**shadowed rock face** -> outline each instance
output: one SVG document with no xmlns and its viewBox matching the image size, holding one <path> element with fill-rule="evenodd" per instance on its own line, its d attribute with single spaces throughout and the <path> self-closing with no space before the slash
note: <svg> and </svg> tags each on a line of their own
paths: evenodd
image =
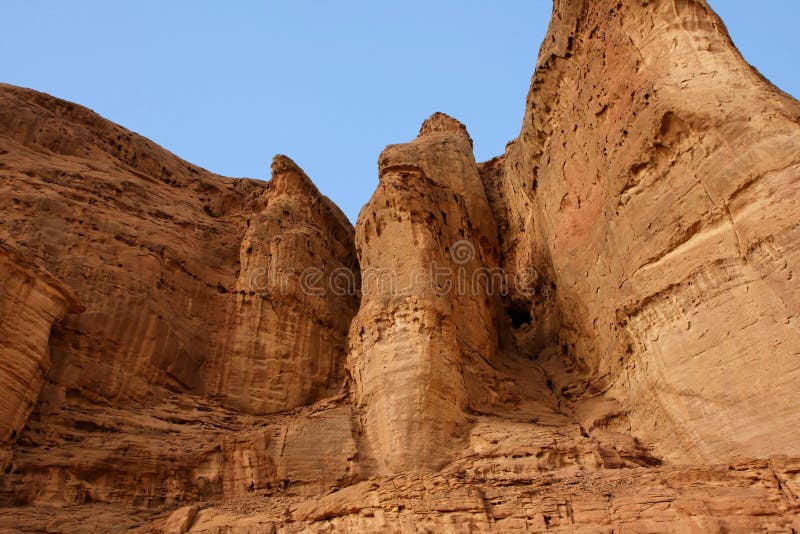
<svg viewBox="0 0 800 534">
<path fill-rule="evenodd" d="M 531 85 L 520 136 L 498 158 L 476 164 L 466 126 L 439 112 L 425 121 L 416 140 L 387 147 L 379 157 L 379 186 L 353 227 L 292 160 L 276 155 L 269 183 L 220 177 L 193 166 L 84 108 L 29 90 L 0 85 L 0 434 L 0 529 L 63 531 L 213 532 L 574 531 L 799 531 L 800 458 L 797 414 L 800 352 L 798 288 L 800 104 L 774 88 L 742 60 L 716 16 L 702 0 L 632 2 L 557 0 Z"/>
<path fill-rule="evenodd" d="M 67 311 L 77 312 L 82 311 L 75 295 L 46 272 L 31 265 L 10 248 L 0 242 L 0 316 L 3 320 L 0 326 L 0 388 L 0 467 L 6 469 L 11 453 L 11 448 L 18 438 L 39 395 L 45 375 L 50 368 L 49 337 L 53 323 L 63 318 Z"/>
</svg>

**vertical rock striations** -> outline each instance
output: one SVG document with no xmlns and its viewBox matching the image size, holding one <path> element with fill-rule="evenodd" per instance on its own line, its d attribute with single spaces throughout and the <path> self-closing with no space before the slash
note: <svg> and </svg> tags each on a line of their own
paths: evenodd
<svg viewBox="0 0 800 534">
<path fill-rule="evenodd" d="M 181 160 L 152 143 L 102 119 L 87 109 L 37 93 L 3 85 L 0 89 L 0 194 L 7 200 L 0 235 L 26 255 L 40 256 L 45 267 L 76 290 L 86 307 L 86 313 L 68 317 L 54 334 L 51 384 L 55 398 L 78 397 L 120 405 L 157 399 L 177 393 L 219 395 L 233 406 L 255 413 L 272 412 L 304 404 L 339 386 L 343 376 L 344 338 L 357 305 L 358 270 L 353 245 L 353 228 L 340 211 L 319 193 L 302 171 L 286 157 L 276 157 L 272 184 L 218 177 Z"/>
<path fill-rule="evenodd" d="M 8 445 L 16 440 L 12 464 L 0 478 L 0 503 L 123 503 L 151 507 L 209 498 L 233 498 L 259 491 L 280 491 L 287 485 L 325 489 L 350 476 L 352 455 L 351 410 L 339 396 L 313 407 L 307 405 L 339 393 L 343 380 L 347 328 L 357 308 L 358 271 L 351 224 L 287 157 L 275 158 L 272 183 L 222 178 L 195 167 L 84 108 L 33 91 L 2 85 L 0 89 L 0 194 L 3 216 L 0 237 L 20 251 L 11 261 L 3 254 L 2 372 L 5 386 L 3 464 L 8 463 Z M 65 314 L 71 301 L 55 277 L 76 290 L 86 312 Z M 30 257 L 39 258 L 52 277 L 19 266 Z M 254 419 L 252 415 L 294 410 L 294 416 Z M 268 274 L 272 267 L 282 275 L 276 288 Z M 326 470 L 326 477 L 313 477 L 314 470 Z M 324 447 L 308 437 L 315 433 Z"/>
<path fill-rule="evenodd" d="M 52 325 L 70 311 L 80 311 L 80 306 L 74 293 L 46 272 L 30 264 L 0 241 L 0 469 L 5 470 L 11 454 L 10 449 L 19 437 L 38 398 L 44 378 L 50 367 L 49 340 Z"/>
<path fill-rule="evenodd" d="M 275 156 L 272 165 L 272 179 L 262 200 L 264 207 L 247 219 L 247 229 L 240 248 L 241 268 L 236 285 L 235 316 L 229 349 L 221 356 L 225 360 L 209 367 L 209 372 L 219 377 L 212 389 L 226 399 L 229 404 L 253 413 L 274 413 L 304 405 L 336 392 L 342 386 L 347 330 L 358 306 L 359 272 L 354 250 L 352 225 L 335 205 L 322 196 L 305 173 L 290 159 L 284 156 Z"/>
<path fill-rule="evenodd" d="M 0 213 L 0 299 L 0 530 L 49 531 L 226 532 L 438 531 L 445 532 L 800 531 L 800 388 L 800 216 L 800 104 L 777 90 L 744 62 L 705 0 L 557 0 L 531 85 L 522 132 L 501 157 L 476 165 L 466 127 L 444 114 L 432 115 L 412 142 L 387 147 L 379 158 L 379 186 L 354 228 L 290 158 L 275 156 L 270 183 L 216 177 L 83 108 L 31 91 L 0 84 Z"/>
<path fill-rule="evenodd" d="M 461 446 L 467 425 L 467 389 L 462 371 L 467 359 L 493 361 L 498 343 L 492 298 L 484 286 L 472 288 L 472 274 L 497 259 L 498 247 L 494 222 L 472 153 L 472 143 L 463 125 L 439 112 L 425 121 L 417 138 L 408 144 L 390 146 L 379 156 L 379 187 L 360 215 L 355 237 L 362 269 L 363 293 L 361 307 L 351 327 L 349 365 L 354 382 L 355 400 L 362 413 L 365 436 L 364 446 L 374 455 L 379 473 L 437 469 Z"/>
<path fill-rule="evenodd" d="M 0 91 L 0 186 L 4 219 L 0 236 L 24 256 L 41 258 L 42 266 L 77 292 L 87 312 L 68 316 L 53 332 L 52 353 L 53 363 L 47 387 L 55 395 L 121 405 L 130 402 L 147 401 L 177 392 L 204 392 L 203 370 L 224 348 L 239 263 L 239 246 L 245 231 L 245 220 L 266 185 L 257 181 L 224 179 L 191 165 L 145 139 L 99 117 L 87 109 L 33 91 L 2 85 Z"/>
</svg>

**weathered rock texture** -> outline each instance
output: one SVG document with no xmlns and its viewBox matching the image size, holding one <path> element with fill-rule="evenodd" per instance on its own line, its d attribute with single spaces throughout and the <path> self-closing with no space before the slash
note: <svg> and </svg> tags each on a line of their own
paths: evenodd
<svg viewBox="0 0 800 534">
<path fill-rule="evenodd" d="M 351 329 L 350 364 L 354 380 L 356 404 L 362 409 L 366 449 L 374 453 L 379 473 L 439 468 L 466 435 L 468 392 L 463 372 L 468 358 L 477 362 L 495 359 L 498 344 L 491 300 L 483 287 L 457 287 L 472 280 L 458 274 L 473 273 L 485 263 L 481 259 L 497 255 L 497 232 L 472 152 L 472 143 L 463 125 L 440 113 L 424 122 L 418 138 L 409 144 L 389 146 L 379 158 L 380 186 L 360 215 L 357 230 L 357 243 L 364 275 L 362 305 Z"/>
<path fill-rule="evenodd" d="M 800 104 L 774 88 L 741 59 L 720 21 L 703 0 L 555 0 L 552 23 L 538 59 L 520 135 L 497 159 L 476 164 L 466 127 L 440 112 L 430 117 L 412 142 L 387 147 L 379 159 L 379 187 L 360 215 L 355 229 L 291 159 L 275 156 L 270 183 L 215 176 L 74 104 L 20 88 L 0 85 L 0 386 L 0 530 L 63 532 L 473 532 L 707 532 L 800 530 L 800 415 L 800 298 L 797 271 L 800 254 Z"/>
<path fill-rule="evenodd" d="M 272 165 L 272 178 L 264 200 L 265 207 L 246 220 L 247 229 L 240 245 L 240 269 L 236 284 L 236 301 L 229 347 L 217 354 L 217 361 L 207 367 L 212 374 L 210 391 L 221 395 L 232 405 L 253 413 L 274 413 L 306 404 L 337 392 L 342 383 L 346 332 L 358 306 L 359 269 L 354 251 L 352 227 L 340 210 L 322 196 L 304 172 L 286 156 L 275 156 Z"/>
<path fill-rule="evenodd" d="M 344 265 L 357 274 L 352 226 L 289 158 L 275 157 L 271 183 L 223 178 L 194 167 L 145 140 L 80 107 L 31 91 L 0 86 L 0 194 L 4 218 L 0 238 L 17 248 L 16 255 L 2 254 L 2 393 L 3 449 L 20 437 L 2 480 L 2 501 L 18 504 L 112 502 L 152 507 L 213 497 L 234 497 L 290 483 L 325 489 L 348 475 L 353 445 L 350 408 L 336 399 L 343 384 L 346 333 L 359 301 L 354 287 L 342 295 L 301 287 L 301 274 L 312 266 L 325 275 Z M 252 415 L 285 412 L 278 418 L 256 418 Z M 309 410 L 308 405 L 325 397 L 329 400 Z M 269 276 L 270 269 L 278 269 L 283 278 Z M 307 406 L 289 418 L 286 411 Z"/>
<path fill-rule="evenodd" d="M 10 248 L 0 242 L 0 331 L 0 444 L 0 468 L 5 469 L 13 445 L 24 427 L 37 400 L 46 374 L 50 367 L 49 340 L 52 324 L 63 317 L 68 310 L 81 311 L 75 295 L 47 273 L 30 265 Z"/>
<path fill-rule="evenodd" d="M 674 461 L 726 461 L 736 458 L 800 452 L 800 303 L 798 203 L 800 199 L 800 104 L 776 89 L 747 64 L 733 46 L 721 21 L 703 1 L 648 2 L 556 1 L 554 18 L 539 57 L 520 137 L 507 151 L 503 183 L 509 190 L 526 190 L 533 209 L 524 230 L 533 237 L 516 243 L 514 258 L 546 257 L 557 289 L 556 306 L 563 322 L 558 342 L 568 354 L 563 359 L 580 368 L 581 382 L 558 383 L 579 400 L 602 392 L 619 403 L 620 423 Z M 599 415 L 586 407 L 585 426 Z"/>
</svg>

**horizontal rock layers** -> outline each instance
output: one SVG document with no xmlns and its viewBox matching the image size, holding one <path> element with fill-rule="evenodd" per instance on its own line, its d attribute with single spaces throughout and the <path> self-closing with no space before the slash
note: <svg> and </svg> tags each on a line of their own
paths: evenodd
<svg viewBox="0 0 800 534">
<path fill-rule="evenodd" d="M 118 408 L 106 406 L 67 406 L 45 418 L 35 410 L 15 447 L 13 461 L 2 481 L 3 506 L 48 507 L 86 506 L 95 503 L 110 503 L 127 510 L 134 509 L 159 513 L 191 502 L 214 502 L 256 495 L 314 495 L 351 480 L 353 470 L 351 459 L 355 454 L 355 441 L 352 436 L 350 407 L 336 398 L 280 416 L 252 416 L 202 399 L 180 396 L 162 402 Z"/>
<path fill-rule="evenodd" d="M 533 215 L 525 230 L 537 237 L 516 243 L 515 256 L 544 256 L 554 271 L 558 311 L 563 317 L 558 356 L 584 370 L 582 381 L 566 380 L 558 385 L 578 397 L 605 392 L 620 405 L 608 412 L 624 413 L 631 430 L 676 461 L 727 461 L 733 458 L 797 452 L 800 356 L 797 261 L 800 154 L 800 105 L 758 75 L 733 46 L 720 19 L 701 1 L 631 3 L 556 1 L 553 21 L 539 57 L 520 137 L 506 152 L 504 177 L 505 187 L 528 191 Z M 587 426 L 598 413 L 585 409 Z"/>
<path fill-rule="evenodd" d="M 0 529 L 61 532 L 200 532 L 463 531 L 536 532 L 800 531 L 800 455 L 797 450 L 798 310 L 797 268 L 800 104 L 775 89 L 742 60 L 717 17 L 703 0 L 630 2 L 557 0 L 532 82 L 520 135 L 499 158 L 476 164 L 466 127 L 440 112 L 426 120 L 414 141 L 387 147 L 378 159 L 379 186 L 354 228 L 289 157 L 275 156 L 269 183 L 215 176 L 74 104 L 20 88 L 0 86 L 0 274 Z"/>
</svg>

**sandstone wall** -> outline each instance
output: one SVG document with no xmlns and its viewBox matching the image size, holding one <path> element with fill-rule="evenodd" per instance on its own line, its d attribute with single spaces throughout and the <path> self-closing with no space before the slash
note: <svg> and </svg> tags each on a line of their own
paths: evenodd
<svg viewBox="0 0 800 534">
<path fill-rule="evenodd" d="M 188 164 L 147 140 L 105 120 L 84 108 L 37 93 L 2 85 L 0 89 L 0 195 L 7 200 L 0 236 L 26 255 L 41 258 L 43 265 L 76 291 L 87 308 L 84 314 L 68 316 L 54 333 L 51 383 L 60 398 L 73 393 L 91 400 L 122 404 L 182 393 L 221 395 L 230 405 L 257 414 L 305 405 L 342 384 L 345 336 L 357 303 L 357 264 L 352 244 L 354 229 L 338 209 L 325 199 L 289 158 L 276 158 L 274 183 L 223 178 Z M 326 291 L 321 295 L 300 289 L 300 275 L 311 268 L 320 270 L 322 283 L 340 266 L 355 274 L 345 295 Z M 253 270 L 288 272 L 286 292 L 268 286 L 269 277 Z M 319 335 L 309 329 L 322 324 Z"/>
<path fill-rule="evenodd" d="M 476 165 L 466 127 L 440 112 L 427 119 L 414 141 L 387 147 L 378 158 L 379 186 L 354 228 L 289 157 L 275 156 L 270 183 L 216 177 L 81 107 L 29 90 L 0 85 L 0 238 L 19 253 L 0 252 L 0 455 L 0 529 L 45 531 L 222 532 L 436 531 L 525 532 L 800 531 L 800 460 L 798 456 L 798 195 L 800 104 L 778 91 L 742 60 L 718 18 L 702 0 L 555 0 L 552 22 L 533 77 L 520 136 L 497 158 Z M 486 286 L 503 272 L 506 287 Z"/>
<path fill-rule="evenodd" d="M 557 342 L 592 384 L 559 384 L 579 396 L 603 391 L 619 402 L 634 434 L 657 445 L 661 452 L 678 461 L 717 460 L 797 451 L 799 353 L 797 251 L 800 155 L 800 104 L 773 87 L 741 58 L 720 20 L 703 1 L 628 2 L 556 0 L 552 24 L 542 48 L 532 84 L 520 138 L 506 151 L 505 180 L 526 191 L 533 203 L 533 220 L 526 223 L 527 240 L 518 242 L 516 256 L 544 255 L 554 270 L 558 308 L 565 321 Z"/>
<path fill-rule="evenodd" d="M 320 194 L 311 181 L 295 163 L 285 156 L 276 156 L 272 164 L 272 178 L 263 200 L 264 209 L 248 217 L 245 234 L 240 246 L 240 269 L 236 283 L 236 294 L 228 345 L 217 356 L 218 360 L 206 366 L 210 391 L 223 397 L 231 405 L 253 413 L 274 413 L 304 405 L 338 392 L 343 383 L 346 334 L 359 303 L 360 273 L 353 243 L 353 228 L 338 208 Z"/>
<path fill-rule="evenodd" d="M 311 451 L 301 414 L 290 421 L 261 420 L 270 430 L 255 430 L 259 422 L 248 416 L 299 409 L 340 393 L 343 384 L 346 333 L 358 302 L 358 271 L 351 224 L 288 157 L 275 157 L 271 183 L 223 178 L 194 167 L 148 141 L 76 105 L 34 92 L 4 85 L 0 87 L 0 195 L 4 219 L 0 238 L 13 244 L 25 260 L 34 258 L 54 274 L 46 279 L 26 274 L 4 259 L 3 344 L 2 364 L 16 377 L 6 396 L 10 442 L 19 438 L 12 457 L 5 451 L 0 500 L 6 503 L 51 503 L 124 502 L 148 507 L 189 500 L 247 495 L 254 491 L 279 491 L 284 485 L 330 487 L 349 469 L 350 410 L 339 410 L 337 418 L 315 417 L 317 435 L 328 447 Z M 86 308 L 82 313 L 67 313 L 67 305 L 54 276 L 73 288 Z M 315 291 L 336 269 L 346 269 L 347 292 Z M 269 268 L 290 272 L 285 289 L 269 286 Z M 319 273 L 309 288 L 301 287 L 301 275 L 309 269 Z M 328 477 L 310 477 L 308 464 L 330 472 Z"/>
<path fill-rule="evenodd" d="M 380 186 L 358 218 L 356 237 L 364 286 L 361 307 L 350 330 L 349 366 L 353 377 L 355 401 L 363 415 L 365 456 L 373 456 L 379 473 L 438 468 L 457 450 L 469 424 L 466 415 L 468 392 L 463 372 L 468 358 L 492 361 L 497 351 L 498 340 L 493 301 L 482 286 L 473 291 L 471 274 L 497 256 L 499 250 L 491 212 L 472 153 L 472 143 L 463 125 L 439 113 L 425 121 L 418 136 L 412 143 L 388 146 L 379 159 Z"/>
<path fill-rule="evenodd" d="M 37 400 L 46 374 L 50 368 L 49 339 L 52 326 L 65 315 L 68 310 L 79 311 L 80 306 L 73 292 L 61 284 L 48 273 L 27 262 L 12 249 L 0 242 L 0 469 L 5 470 L 11 456 L 11 448 L 18 439 Z"/>
</svg>

